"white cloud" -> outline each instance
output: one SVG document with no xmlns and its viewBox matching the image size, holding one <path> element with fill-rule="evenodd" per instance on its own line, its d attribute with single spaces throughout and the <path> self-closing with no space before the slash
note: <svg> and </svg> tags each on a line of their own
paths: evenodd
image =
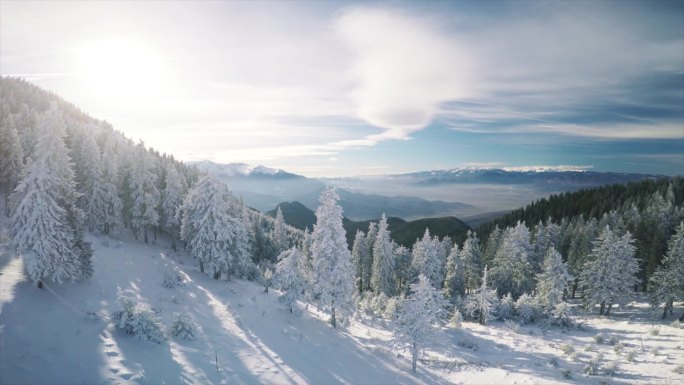
<svg viewBox="0 0 684 385">
<path fill-rule="evenodd" d="M 393 9 L 381 8 L 355 7 L 344 10 L 335 23 L 335 29 L 348 48 L 353 60 L 351 75 L 355 85 L 352 95 L 358 116 L 375 126 L 387 129 L 384 133 L 368 138 L 375 142 L 388 139 L 402 139 L 428 125 L 438 112 L 440 103 L 469 96 L 470 92 L 469 82 L 473 81 L 470 69 L 473 61 L 457 41 L 436 28 L 431 20 L 418 18 Z"/>
</svg>

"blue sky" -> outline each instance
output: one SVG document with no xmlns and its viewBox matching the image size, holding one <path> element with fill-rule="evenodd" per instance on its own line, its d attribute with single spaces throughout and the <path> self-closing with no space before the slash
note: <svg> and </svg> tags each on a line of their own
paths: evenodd
<svg viewBox="0 0 684 385">
<path fill-rule="evenodd" d="M 132 138 L 184 159 L 263 164 L 311 176 L 336 176 L 389 173 L 464 166 L 503 167 L 534 165 L 566 165 L 605 171 L 682 174 L 684 169 L 684 3 L 678 1 L 562 2 L 543 1 L 411 2 L 202 2 L 158 1 L 121 2 L 1 1 L 0 6 L 0 74 L 23 77 L 66 98 L 97 118 L 105 119 Z"/>
</svg>

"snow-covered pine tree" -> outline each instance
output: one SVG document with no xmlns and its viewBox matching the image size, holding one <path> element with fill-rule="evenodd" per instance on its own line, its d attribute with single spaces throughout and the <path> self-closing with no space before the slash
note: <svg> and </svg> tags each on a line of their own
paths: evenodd
<svg viewBox="0 0 684 385">
<path fill-rule="evenodd" d="M 480 286 L 480 281 L 482 273 L 482 255 L 480 247 L 480 243 L 476 233 L 468 231 L 467 236 L 459 255 L 462 261 L 465 286 L 470 292 Z"/>
<path fill-rule="evenodd" d="M 118 170 L 113 138 L 108 138 L 105 142 L 100 160 L 101 162 L 100 170 L 101 180 L 99 184 L 103 195 L 101 199 L 105 202 L 104 209 L 99 215 L 101 216 L 101 222 L 102 227 L 100 230 L 105 234 L 109 234 L 112 229 L 122 223 L 121 214 L 122 216 L 123 205 L 119 195 L 119 190 L 117 186 L 118 176 Z"/>
<path fill-rule="evenodd" d="M 312 241 L 311 249 L 313 269 L 314 293 L 318 295 L 323 311 L 331 315 L 331 324 L 336 328 L 338 318 L 343 319 L 353 312 L 354 274 L 351 259 L 351 255 L 348 249 L 345 232 L 342 223 L 342 209 L 337 203 L 339 198 L 333 188 L 327 188 L 320 194 L 320 205 L 316 211 L 317 222 L 311 235 Z"/>
<path fill-rule="evenodd" d="M 225 185 L 215 179 L 210 175 L 205 175 L 196 184 L 186 197 L 181 208 L 181 237 L 188 242 L 188 252 L 199 260 L 201 272 L 205 272 L 205 266 L 212 274 L 215 279 L 219 279 L 224 272 L 230 278 L 232 272 L 241 270 L 250 262 L 246 249 L 247 237 L 243 222 L 231 215 L 231 209 L 228 203 L 231 197 Z"/>
<path fill-rule="evenodd" d="M 276 214 L 274 226 L 273 230 L 271 234 L 271 239 L 275 249 L 276 254 L 279 254 L 289 248 L 289 244 L 285 221 L 280 206 L 278 206 Z"/>
<path fill-rule="evenodd" d="M 529 260 L 531 254 L 531 250 L 529 229 L 522 222 L 518 222 L 516 226 L 512 228 L 507 228 L 504 232 L 497 253 L 493 262 L 494 266 L 491 272 L 492 284 L 498 291 L 501 294 L 510 292 L 515 299 L 525 292 L 531 291 L 533 287 L 533 281 L 532 266 Z"/>
<path fill-rule="evenodd" d="M 84 131 L 79 133 L 77 132 L 78 138 L 74 139 L 78 150 L 71 152 L 78 155 L 77 182 L 80 191 L 82 195 L 80 198 L 80 206 L 84 211 L 87 225 L 90 231 L 98 230 L 104 231 L 105 212 L 108 203 L 107 200 L 105 181 L 102 171 L 102 161 L 99 147 L 90 131 Z"/>
<path fill-rule="evenodd" d="M 162 196 L 162 209 L 164 220 L 164 226 L 171 236 L 173 250 L 177 251 L 176 238 L 178 237 L 180 228 L 180 217 L 177 213 L 183 201 L 185 191 L 182 179 L 182 175 L 177 171 L 176 167 L 172 162 L 168 162 L 166 168 L 165 187 Z"/>
<path fill-rule="evenodd" d="M 575 278 L 571 292 L 571 298 L 574 298 L 576 291 L 579 287 L 580 276 L 584 268 L 587 258 L 590 254 L 597 235 L 597 222 L 594 217 L 588 221 L 584 221 L 583 217 L 579 217 L 573 227 L 570 236 L 570 245 L 567 256 L 568 267 L 570 272 Z"/>
<path fill-rule="evenodd" d="M 554 310 L 557 304 L 561 302 L 565 291 L 571 278 L 566 265 L 563 261 L 561 256 L 552 245 L 550 245 L 545 256 L 542 273 L 537 276 L 537 295 L 542 305 L 550 312 Z"/>
<path fill-rule="evenodd" d="M 653 306 L 657 307 L 664 303 L 663 320 L 667 317 L 668 311 L 672 312 L 674 299 L 684 290 L 684 222 L 681 222 L 677 228 L 675 233 L 668 242 L 668 250 L 661 263 L 651 277 L 650 284 Z M 684 320 L 684 313 L 681 318 Z"/>
<path fill-rule="evenodd" d="M 616 303 L 621 304 L 627 293 L 633 290 L 634 285 L 638 282 L 636 275 L 639 269 L 631 234 L 628 232 L 622 237 L 617 236 L 607 225 L 601 232 L 596 241 L 588 261 L 585 265 L 580 277 L 581 284 L 585 287 L 585 305 L 590 306 L 600 304 L 600 315 L 609 315 L 612 305 Z"/>
<path fill-rule="evenodd" d="M 135 160 L 132 164 L 130 179 L 131 207 L 131 227 L 136 239 L 142 230 L 145 243 L 148 243 L 148 228 L 158 226 L 159 218 L 157 207 L 160 202 L 160 195 L 157 185 L 157 176 L 152 172 L 153 166 L 147 150 L 142 140 L 135 148 Z"/>
<path fill-rule="evenodd" d="M 498 223 L 490 233 L 487 239 L 486 245 L 483 252 L 483 264 L 487 264 L 491 265 L 497 253 L 502 234 L 498 225 Z"/>
<path fill-rule="evenodd" d="M 83 241 L 82 232 L 84 217 L 82 211 L 75 205 L 78 195 L 75 190 L 74 175 L 67 149 L 64 142 L 65 124 L 61 114 L 54 107 L 41 115 L 38 123 L 39 137 L 36 146 L 37 159 L 30 163 L 12 198 L 17 204 L 11 218 L 10 228 L 13 246 L 22 257 L 30 278 L 41 288 L 44 280 L 49 280 L 59 283 L 68 280 L 76 280 L 88 277 L 92 274 L 91 250 L 89 244 Z"/>
<path fill-rule="evenodd" d="M 294 247 L 279 254 L 279 261 L 276 267 L 275 273 L 273 277 L 274 284 L 284 292 L 279 298 L 280 302 L 284 304 L 289 311 L 293 314 L 296 302 L 301 296 L 305 285 L 305 281 L 301 269 L 303 262 L 303 256 L 297 248 Z"/>
<path fill-rule="evenodd" d="M 454 244 L 447 259 L 446 272 L 446 276 L 444 286 L 445 297 L 450 300 L 453 301 L 459 296 L 465 295 L 465 281 L 463 265 L 461 258 L 459 256 L 459 249 L 458 244 Z"/>
<path fill-rule="evenodd" d="M 440 263 L 437 247 L 437 245 L 431 237 L 430 234 L 429 229 L 426 228 L 423 238 L 419 240 L 417 240 L 413 247 L 412 256 L 412 268 L 418 275 L 422 274 L 427 277 L 435 288 L 442 288 L 442 283 L 444 278 L 442 272 L 444 265 Z"/>
<path fill-rule="evenodd" d="M 0 184 L 5 194 L 5 215 L 10 216 L 10 210 L 9 197 L 20 179 L 23 165 L 23 152 L 18 134 L 13 116 L 9 112 L 0 125 Z"/>
<path fill-rule="evenodd" d="M 373 261 L 373 269 L 371 279 L 371 285 L 373 290 L 376 295 L 383 293 L 388 297 L 394 296 L 395 288 L 395 281 L 394 276 L 395 262 L 392 242 L 388 228 L 387 219 L 384 213 L 379 223 L 373 251 L 374 258 Z"/>
<path fill-rule="evenodd" d="M 485 266 L 483 273 L 482 282 L 480 287 L 467 297 L 465 308 L 466 310 L 471 316 L 476 318 L 480 324 L 485 325 L 486 321 L 492 318 L 494 312 L 497 306 L 498 298 L 495 289 L 489 289 L 487 279 L 488 273 L 487 266 Z"/>
<path fill-rule="evenodd" d="M 409 284 L 411 277 L 411 260 L 412 258 L 410 250 L 403 246 L 399 246 L 395 244 L 394 246 L 395 266 L 395 276 L 397 292 L 399 294 L 405 294 L 409 288 Z"/>
<path fill-rule="evenodd" d="M 368 258 L 367 254 L 368 252 L 365 235 L 362 230 L 357 230 L 354 241 L 352 249 L 352 262 L 354 266 L 355 270 L 355 281 L 359 294 L 362 294 L 364 287 L 363 276 L 364 278 L 364 270 L 363 270 L 365 262 Z"/>
<path fill-rule="evenodd" d="M 372 290 L 371 283 L 373 264 L 374 259 L 373 250 L 378 229 L 378 224 L 375 222 L 370 222 L 368 230 L 366 234 L 366 245 L 367 251 L 365 254 L 365 259 L 363 263 L 363 288 L 365 291 Z"/>
<path fill-rule="evenodd" d="M 403 346 L 408 346 L 410 352 L 412 357 L 412 368 L 415 373 L 416 370 L 417 360 L 424 341 L 427 334 L 433 331 L 445 312 L 446 301 L 443 299 L 441 291 L 435 289 L 425 275 L 420 274 L 417 283 L 411 285 L 411 293 L 406 300 L 402 301 L 396 325 L 395 335 L 398 342 Z"/>
</svg>

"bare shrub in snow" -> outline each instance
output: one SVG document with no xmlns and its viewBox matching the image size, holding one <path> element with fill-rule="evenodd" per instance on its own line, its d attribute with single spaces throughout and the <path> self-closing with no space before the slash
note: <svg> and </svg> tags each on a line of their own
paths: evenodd
<svg viewBox="0 0 684 385">
<path fill-rule="evenodd" d="M 618 370 L 618 366 L 619 366 L 617 361 L 613 361 L 608 363 L 603 366 L 603 373 L 608 376 L 613 376 L 616 374 Z"/>
<path fill-rule="evenodd" d="M 463 317 L 459 309 L 455 308 L 450 319 L 449 323 L 452 327 L 456 328 L 460 328 L 462 324 L 463 320 Z"/>
<path fill-rule="evenodd" d="M 659 328 L 654 328 L 650 330 L 649 333 L 652 336 L 658 336 L 660 333 Z"/>
<path fill-rule="evenodd" d="M 588 363 L 584 366 L 583 370 L 585 374 L 590 375 L 597 375 L 599 371 L 601 360 L 602 362 L 603 356 L 603 355 L 599 353 L 592 357 Z"/>
<path fill-rule="evenodd" d="M 604 335 L 602 333 L 598 333 L 593 337 L 596 343 L 600 344 L 604 342 Z"/>
<path fill-rule="evenodd" d="M 512 320 L 506 320 L 505 323 L 506 328 L 511 332 L 516 334 L 519 333 L 520 329 L 520 328 L 519 324 Z"/>
<path fill-rule="evenodd" d="M 623 352 L 624 348 L 624 344 L 620 342 L 618 342 L 618 343 L 614 345 L 613 350 L 615 354 L 619 355 Z"/>
<path fill-rule="evenodd" d="M 562 375 L 564 379 L 568 379 L 572 378 L 572 369 L 568 368 L 561 370 L 561 375 Z"/>
<path fill-rule="evenodd" d="M 684 365 L 680 365 L 682 364 L 678 365 L 672 370 L 673 373 L 680 374 L 684 374 Z"/>
<path fill-rule="evenodd" d="M 184 286 L 185 282 L 183 275 L 179 271 L 175 269 L 169 269 L 165 274 L 163 279 L 162 286 L 169 288 L 174 288 L 178 286 Z"/>
<path fill-rule="evenodd" d="M 514 314 L 515 306 L 515 302 L 514 302 L 510 293 L 509 293 L 504 296 L 500 299 L 499 305 L 497 309 L 497 318 L 501 320 L 509 320 L 513 318 Z"/>
<path fill-rule="evenodd" d="M 538 309 L 538 305 L 533 297 L 526 293 L 525 292 L 516 302 L 516 311 L 518 316 L 522 322 L 526 324 L 533 322 L 539 313 Z"/>
<path fill-rule="evenodd" d="M 626 360 L 629 362 L 634 362 L 637 355 L 637 351 L 635 350 L 631 350 L 633 351 L 628 352 L 626 356 Z"/>
<path fill-rule="evenodd" d="M 478 344 L 473 342 L 468 339 L 464 338 L 461 338 L 457 343 L 458 346 L 466 348 L 475 351 L 477 351 L 479 347 Z"/>
<path fill-rule="evenodd" d="M 615 335 L 613 335 L 609 337 L 608 342 L 609 345 L 614 346 L 618 344 L 619 340 L 619 338 Z"/>
<path fill-rule="evenodd" d="M 575 351 L 574 347 L 570 344 L 566 343 L 562 345 L 561 345 L 560 349 L 565 355 L 569 355 Z"/>
<path fill-rule="evenodd" d="M 171 329 L 171 334 L 175 337 L 179 337 L 188 340 L 194 340 L 195 337 L 194 334 L 196 327 L 195 325 L 187 314 L 174 313 L 174 322 Z"/>
<path fill-rule="evenodd" d="M 118 296 L 118 301 L 122 309 L 114 313 L 112 318 L 118 328 L 123 329 L 127 334 L 131 334 L 142 340 L 160 343 L 166 339 L 165 336 L 164 326 L 161 320 L 148 304 L 138 300 L 134 297 L 126 295 L 120 292 Z"/>
</svg>

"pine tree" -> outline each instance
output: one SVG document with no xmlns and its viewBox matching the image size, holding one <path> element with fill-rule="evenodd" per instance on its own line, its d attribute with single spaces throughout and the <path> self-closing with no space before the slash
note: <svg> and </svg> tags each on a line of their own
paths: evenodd
<svg viewBox="0 0 684 385">
<path fill-rule="evenodd" d="M 574 298 L 576 291 L 579 286 L 580 275 L 590 254 L 597 235 L 597 223 L 595 219 L 585 222 L 581 216 L 575 224 L 571 236 L 570 247 L 568 253 L 568 264 L 571 274 L 576 278 L 572 289 L 571 298 Z"/>
<path fill-rule="evenodd" d="M 406 292 L 409 288 L 408 282 L 411 280 L 411 260 L 412 258 L 410 250 L 403 246 L 399 246 L 395 244 L 394 246 L 395 266 L 395 276 L 397 293 L 401 294 Z"/>
<path fill-rule="evenodd" d="M 453 301 L 460 295 L 465 294 L 465 283 L 464 270 L 462 260 L 459 256 L 459 249 L 457 244 L 454 244 L 447 259 L 446 276 L 444 286 L 445 297 Z"/>
<path fill-rule="evenodd" d="M 336 328 L 338 315 L 342 319 L 349 315 L 353 310 L 354 272 L 351 260 L 351 255 L 348 249 L 345 232 L 342 223 L 342 209 L 337 203 L 339 197 L 332 188 L 326 188 L 320 195 L 320 205 L 316 211 L 317 221 L 311 236 L 312 240 L 311 250 L 313 266 L 314 289 L 325 312 L 331 315 L 331 324 Z"/>
<path fill-rule="evenodd" d="M 9 197 L 20 179 L 23 165 L 23 152 L 14 120 L 12 115 L 9 113 L 0 125 L 0 186 L 2 186 L 5 194 L 5 215 L 10 216 L 10 210 Z"/>
<path fill-rule="evenodd" d="M 384 293 L 388 298 L 394 294 L 395 288 L 394 274 L 395 264 L 392 241 L 390 237 L 386 216 L 383 214 L 379 223 L 375 243 L 373 249 L 373 269 L 371 279 L 371 285 L 375 294 Z"/>
<path fill-rule="evenodd" d="M 173 250 L 177 251 L 176 238 L 179 234 L 180 228 L 180 217 L 178 211 L 183 202 L 184 194 L 184 188 L 181 177 L 173 163 L 169 162 L 166 167 L 165 187 L 162 196 L 162 211 L 164 215 L 164 225 L 171 237 Z"/>
<path fill-rule="evenodd" d="M 301 269 L 303 262 L 303 256 L 297 248 L 294 247 L 281 253 L 278 258 L 280 260 L 277 265 L 273 279 L 274 283 L 284 292 L 279 299 L 291 313 L 294 313 L 294 309 L 297 301 L 301 296 L 305 285 L 304 278 L 301 273 Z"/>
<path fill-rule="evenodd" d="M 418 278 L 418 282 L 411 285 L 411 293 L 406 300 L 402 301 L 397 322 L 397 328 L 395 332 L 396 337 L 400 344 L 408 346 L 412 357 L 412 368 L 415 373 L 417 361 L 421 346 L 424 342 L 426 334 L 434 330 L 436 325 L 441 319 L 444 313 L 445 302 L 440 291 L 435 289 L 425 275 L 421 274 Z"/>
<path fill-rule="evenodd" d="M 430 235 L 429 229 L 426 228 L 423 238 L 419 240 L 414 244 L 412 254 L 412 268 L 416 273 L 425 275 L 430 281 L 434 288 L 441 288 L 444 277 L 442 271 L 444 264 L 440 263 L 438 252 L 436 244 Z"/>
<path fill-rule="evenodd" d="M 498 298 L 495 290 L 488 287 L 487 278 L 488 273 L 486 265 L 483 274 L 481 286 L 468 296 L 465 307 L 472 317 L 476 317 L 481 325 L 485 325 L 486 321 L 492 318 L 494 312 L 497 306 Z"/>
<path fill-rule="evenodd" d="M 83 132 L 79 137 L 77 141 L 79 149 L 71 152 L 78 155 L 76 178 L 79 187 L 79 191 L 83 194 L 80 199 L 80 207 L 84 210 L 86 217 L 86 222 L 90 231 L 97 229 L 103 232 L 105 226 L 104 222 L 106 219 L 105 214 L 108 203 L 107 199 L 105 182 L 102 170 L 103 165 L 99 148 L 95 140 L 90 132 Z"/>
<path fill-rule="evenodd" d="M 609 315 L 612 305 L 616 303 L 621 304 L 627 294 L 631 291 L 638 280 L 635 275 L 639 269 L 632 238 L 629 232 L 620 238 L 613 232 L 608 225 L 601 232 L 590 255 L 589 260 L 585 265 L 580 278 L 582 284 L 585 288 L 585 305 L 590 306 L 600 304 L 600 315 Z"/>
<path fill-rule="evenodd" d="M 650 279 L 650 286 L 653 303 L 656 307 L 664 302 L 664 308 L 662 318 L 667 318 L 668 311 L 672 312 L 674 299 L 684 288 L 684 221 L 677 228 L 675 233 L 668 242 L 668 250 L 660 265 Z"/>
<path fill-rule="evenodd" d="M 482 255 L 480 247 L 480 243 L 476 233 L 469 231 L 467 233 L 467 238 L 464 242 L 462 249 L 460 252 L 459 256 L 462 261 L 465 287 L 471 291 L 477 288 L 480 284 L 480 280 L 482 273 L 482 264 L 481 266 Z"/>
<path fill-rule="evenodd" d="M 286 226 L 282 212 L 280 206 L 278 206 L 276 215 L 275 220 L 274 228 L 271 236 L 272 242 L 274 246 L 276 254 L 278 254 L 288 249 L 289 245 L 287 234 Z"/>
<path fill-rule="evenodd" d="M 491 264 L 496 256 L 501 238 L 501 231 L 497 223 L 493 229 L 490 233 L 487 239 L 486 247 L 485 247 L 483 255 L 483 264 Z"/>
<path fill-rule="evenodd" d="M 365 256 L 363 263 L 363 287 L 365 291 L 372 290 L 371 281 L 373 266 L 374 259 L 373 250 L 378 229 L 378 225 L 374 222 L 370 222 L 368 230 L 366 234 L 366 245 L 367 251 L 364 256 Z"/>
<path fill-rule="evenodd" d="M 101 199 L 104 203 L 104 209 L 100 214 L 102 227 L 100 230 L 105 234 L 109 234 L 114 228 L 122 223 L 121 215 L 122 217 L 123 204 L 119 196 L 119 190 L 117 186 L 118 176 L 117 165 L 115 161 L 116 158 L 113 145 L 113 140 L 109 139 L 104 143 L 101 159 L 101 165 L 100 169 L 101 180 L 99 184 L 103 195 Z"/>
<path fill-rule="evenodd" d="M 564 293 L 568 286 L 571 277 L 568 272 L 566 264 L 562 260 L 561 254 L 557 252 L 553 246 L 549 246 L 544 261 L 543 268 L 543 272 L 538 276 L 537 295 L 543 305 L 550 311 L 554 309 L 558 303 L 562 301 Z"/>
<path fill-rule="evenodd" d="M 533 281 L 532 266 L 529 260 L 531 253 L 531 246 L 529 242 L 530 237 L 529 230 L 521 221 L 513 228 L 507 228 L 504 232 L 495 258 L 493 262 L 492 275 L 493 286 L 496 287 L 500 294 L 509 292 L 516 298 L 525 292 L 530 291 L 533 287 Z"/>
<path fill-rule="evenodd" d="M 209 174 L 201 178 L 188 194 L 181 208 L 181 237 L 187 241 L 189 253 L 199 260 L 200 270 L 204 272 L 206 266 L 212 273 L 214 278 L 219 279 L 224 272 L 230 277 L 232 272 L 243 270 L 249 263 L 249 258 L 247 254 L 247 237 L 243 222 L 233 216 L 229 206 L 230 194 L 224 184 L 216 180 Z"/>
<path fill-rule="evenodd" d="M 18 203 L 12 215 L 10 227 L 13 240 L 13 246 L 23 258 L 29 277 L 41 288 L 44 280 L 49 280 L 59 283 L 68 280 L 76 280 L 88 277 L 92 274 L 91 250 L 89 244 L 82 240 L 83 212 L 75 205 L 78 195 L 75 190 L 74 174 L 64 140 L 65 124 L 61 116 L 54 107 L 39 118 L 39 135 L 36 151 L 38 158 L 29 165 L 13 196 L 13 201 Z"/>
<path fill-rule="evenodd" d="M 135 153 L 136 159 L 132 165 L 130 183 L 130 189 L 132 202 L 131 211 L 131 227 L 136 238 L 137 239 L 142 229 L 145 243 L 148 243 L 148 228 L 158 226 L 159 216 L 157 210 L 160 200 L 160 195 L 157 185 L 157 177 L 152 171 L 153 166 L 148 153 L 142 141 L 136 147 Z"/>
<path fill-rule="evenodd" d="M 363 279 L 364 275 L 364 268 L 365 262 L 368 258 L 368 250 L 366 242 L 365 234 L 361 230 L 357 230 L 354 241 L 352 249 L 352 261 L 355 268 L 355 278 L 356 286 L 360 295 L 364 289 L 364 284 Z"/>
</svg>

